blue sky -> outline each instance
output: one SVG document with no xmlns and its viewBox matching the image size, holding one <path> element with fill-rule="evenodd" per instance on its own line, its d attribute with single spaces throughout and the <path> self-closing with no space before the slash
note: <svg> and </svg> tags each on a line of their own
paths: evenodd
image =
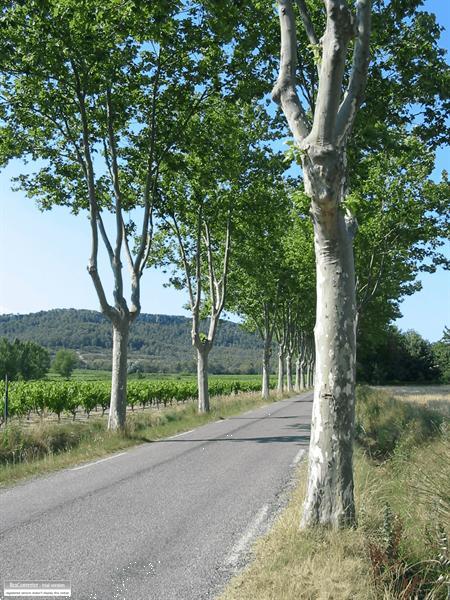
<svg viewBox="0 0 450 600">
<path fill-rule="evenodd" d="M 34 204 L 21 193 L 11 191 L 11 178 L 19 172 L 19 163 L 13 162 L 0 173 L 0 240 L 3 258 L 0 262 L 0 313 L 26 313 L 55 308 L 81 308 L 98 309 L 98 301 L 86 268 L 89 252 L 89 230 L 87 218 L 82 215 L 74 217 L 64 208 L 55 208 L 50 212 L 41 213 Z M 444 325 L 450 325 L 450 275 L 441 269 L 434 274 L 421 276 L 423 290 L 405 299 L 401 306 L 403 317 L 396 323 L 402 330 L 414 329 L 432 342 L 441 337 Z M 153 269 L 144 274 L 142 285 L 142 312 L 166 314 L 187 314 L 183 309 L 186 299 L 185 294 L 163 286 L 167 278 L 161 273 Z M 441 37 L 443 46 L 450 50 L 450 13 L 447 0 L 427 0 L 424 5 L 427 9 L 436 13 L 439 23 L 446 28 Z M 436 168 L 437 174 L 444 169 L 450 170 L 450 147 L 439 150 Z M 103 254 L 99 264 L 107 286 L 112 287 L 108 264 Z M 446 249 L 450 256 L 450 243 Z"/>
</svg>

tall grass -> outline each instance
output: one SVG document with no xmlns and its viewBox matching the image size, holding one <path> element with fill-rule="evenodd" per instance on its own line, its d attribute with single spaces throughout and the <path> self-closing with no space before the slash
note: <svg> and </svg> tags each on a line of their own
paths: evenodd
<svg viewBox="0 0 450 600">
<path fill-rule="evenodd" d="M 448 544 L 450 524 L 450 441 L 444 415 L 391 397 L 384 393 L 365 388 L 358 391 L 357 408 L 357 439 L 354 462 L 358 527 L 349 530 L 333 531 L 322 529 L 301 532 L 299 527 L 306 484 L 306 466 L 301 464 L 298 474 L 299 480 L 289 505 L 278 518 L 270 533 L 255 545 L 253 561 L 245 571 L 233 579 L 219 600 L 377 600 L 447 600 L 450 587 L 450 566 Z"/>
<path fill-rule="evenodd" d="M 357 444 L 364 449 L 371 458 L 385 460 L 392 455 L 400 443 L 404 449 L 418 445 L 438 434 L 445 418 L 441 412 L 432 410 L 423 405 L 401 400 L 379 390 L 375 391 L 367 387 L 360 387 L 358 391 L 358 399 L 356 405 L 355 439 Z"/>
</svg>

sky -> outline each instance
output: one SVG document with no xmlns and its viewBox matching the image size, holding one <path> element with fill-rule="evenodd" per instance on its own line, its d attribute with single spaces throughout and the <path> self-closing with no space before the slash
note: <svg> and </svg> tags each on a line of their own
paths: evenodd
<svg viewBox="0 0 450 600">
<path fill-rule="evenodd" d="M 0 174 L 0 242 L 2 250 L 0 264 L 0 313 L 28 313 L 55 308 L 83 308 L 99 310 L 98 301 L 89 275 L 86 269 L 90 247 L 88 219 L 84 215 L 74 216 L 65 208 L 58 207 L 43 213 L 23 193 L 11 191 L 11 178 L 24 170 L 23 164 L 13 160 Z M 444 325 L 450 326 L 450 274 L 440 269 L 433 275 L 426 274 L 419 276 L 424 288 L 401 303 L 403 317 L 395 323 L 403 330 L 414 329 L 431 342 L 441 338 Z M 188 314 L 184 308 L 187 298 L 185 294 L 164 286 L 167 282 L 167 275 L 152 268 L 144 274 L 141 287 L 142 311 L 147 313 L 168 314 Z M 447 0 L 425 0 L 424 7 L 428 10 L 435 12 L 439 23 L 446 28 L 441 37 L 441 44 L 450 51 L 450 13 Z M 436 176 L 444 169 L 450 170 L 450 147 L 438 151 L 436 167 Z M 108 262 L 103 253 L 99 263 L 107 288 L 111 289 L 112 283 Z M 445 247 L 450 257 L 450 243 Z"/>
</svg>

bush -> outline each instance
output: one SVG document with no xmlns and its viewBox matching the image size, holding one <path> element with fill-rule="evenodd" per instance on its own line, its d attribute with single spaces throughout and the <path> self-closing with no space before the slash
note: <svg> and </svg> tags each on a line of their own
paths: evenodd
<svg viewBox="0 0 450 600">
<path fill-rule="evenodd" d="M 53 371 L 58 374 L 67 379 L 70 378 L 73 371 L 78 362 L 77 355 L 72 351 L 61 349 L 56 354 L 52 366 Z"/>
</svg>

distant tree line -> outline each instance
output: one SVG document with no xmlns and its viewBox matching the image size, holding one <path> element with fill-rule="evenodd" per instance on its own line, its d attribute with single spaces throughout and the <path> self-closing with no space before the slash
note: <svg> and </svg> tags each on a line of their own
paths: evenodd
<svg viewBox="0 0 450 600">
<path fill-rule="evenodd" d="M 361 336 L 358 343 L 357 382 L 379 385 L 390 383 L 450 383 L 450 329 L 445 328 L 442 338 L 438 342 L 430 343 L 414 331 L 401 332 L 395 326 L 389 326 L 377 337 Z M 53 349 L 40 346 L 36 341 L 0 338 L 0 377 L 4 379 L 6 372 L 10 380 L 40 379 L 46 375 L 52 365 L 52 370 L 67 379 L 77 365 L 86 368 L 111 370 L 111 363 L 106 354 L 83 352 L 84 362 L 77 357 L 75 352 L 61 348 L 57 350 L 52 364 L 50 355 Z M 180 339 L 175 332 L 188 320 L 181 317 L 142 315 L 147 322 L 152 322 L 161 337 L 166 338 L 165 353 L 156 357 L 131 352 L 128 364 L 128 373 L 144 373 L 155 372 L 164 373 L 195 372 L 196 364 L 191 347 L 187 345 L 186 350 L 191 356 L 183 360 L 173 360 L 173 354 L 179 350 Z M 216 355 L 210 366 L 212 372 L 219 374 L 248 374 L 259 373 L 261 369 L 259 357 L 261 343 L 256 336 L 245 331 L 236 323 L 222 322 L 219 330 L 230 345 L 218 345 Z M 70 332 L 76 330 L 74 319 L 89 317 L 91 325 L 99 317 L 94 327 L 100 329 L 107 325 L 99 314 L 92 311 L 56 310 L 37 314 L 11 316 L 12 321 L 19 323 L 23 335 L 37 331 L 45 332 L 45 328 L 39 326 L 40 321 L 47 323 L 51 314 L 53 319 L 61 317 L 60 334 L 64 343 L 64 327 L 71 323 Z M 275 372 L 275 356 L 270 371 Z M 3 315 L 1 319 L 4 326 L 8 317 Z M 139 321 L 133 334 L 139 334 Z M 100 334 L 93 332 L 93 341 Z M 168 335 L 170 327 L 176 331 Z M 156 319 L 160 319 L 164 322 L 158 325 Z M 24 326 L 27 321 L 30 329 Z"/>
<path fill-rule="evenodd" d="M 69 349 L 79 351 L 79 366 L 84 368 L 111 370 L 111 355 L 110 350 L 112 341 L 111 328 L 108 322 L 99 312 L 86 310 L 64 309 L 58 309 L 25 315 L 0 315 L 0 335 L 12 341 L 16 338 L 22 340 L 31 340 L 47 348 L 53 356 L 60 349 Z M 176 316 L 141 314 L 131 330 L 129 345 L 129 356 L 128 367 L 130 372 L 195 372 L 196 367 L 195 353 L 190 342 L 190 320 L 182 316 Z M 237 323 L 222 320 L 218 329 L 216 344 L 217 348 L 210 362 L 210 371 L 217 374 L 251 374 L 260 372 L 260 343 L 256 335 L 245 330 Z"/>
<path fill-rule="evenodd" d="M 445 328 L 442 339 L 433 344 L 424 339 L 415 331 L 400 332 L 395 326 L 389 326 L 382 335 L 375 339 L 368 337 L 361 339 L 358 350 L 357 379 L 361 382 L 376 384 L 417 382 L 418 383 L 429 383 L 433 382 L 450 383 L 450 340 L 449 329 Z"/>
</svg>

